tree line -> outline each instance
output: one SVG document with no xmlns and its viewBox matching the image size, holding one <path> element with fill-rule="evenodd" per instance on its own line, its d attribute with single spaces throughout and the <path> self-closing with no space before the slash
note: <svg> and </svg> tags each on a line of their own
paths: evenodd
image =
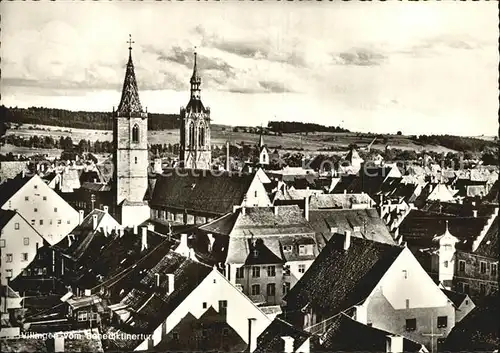
<svg viewBox="0 0 500 353">
<path fill-rule="evenodd" d="M 422 135 L 418 136 L 413 136 L 410 138 L 419 144 L 425 144 L 438 145 L 446 147 L 457 151 L 464 152 L 468 151 L 475 152 L 484 152 L 485 149 L 493 147 L 497 147 L 497 142 L 491 141 L 470 137 L 465 137 L 449 135 Z"/>
<path fill-rule="evenodd" d="M 26 138 L 15 135 L 6 135 L 3 139 L 5 143 L 13 145 L 17 147 L 42 148 L 43 149 L 61 149 L 65 151 L 83 153 L 87 152 L 96 153 L 109 153 L 113 152 L 113 143 L 110 141 L 101 141 L 97 140 L 93 142 L 82 138 L 78 143 L 74 143 L 71 137 L 67 136 L 65 137 L 61 136 L 59 139 L 55 139 L 51 136 L 40 136 L 36 135 Z"/>
<path fill-rule="evenodd" d="M 21 124 L 34 124 L 86 129 L 108 130 L 112 130 L 112 122 L 113 120 L 111 112 L 99 112 L 73 111 L 61 109 L 39 107 L 21 108 L 15 107 L 13 108 L 0 105 L 0 121 Z M 165 114 L 149 113 L 148 118 L 148 130 L 154 130 L 175 129 L 180 128 L 180 120 L 178 114 Z"/>
<path fill-rule="evenodd" d="M 326 132 L 337 132 L 335 133 L 344 132 L 350 132 L 349 130 L 338 126 L 326 126 L 318 124 L 312 123 L 295 122 L 275 121 L 269 121 L 268 124 L 268 128 L 273 131 L 280 133 L 303 133 Z"/>
</svg>

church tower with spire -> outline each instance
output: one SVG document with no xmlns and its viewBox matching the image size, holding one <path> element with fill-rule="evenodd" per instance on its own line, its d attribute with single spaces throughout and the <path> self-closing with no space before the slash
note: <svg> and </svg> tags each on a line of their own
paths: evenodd
<svg viewBox="0 0 500 353">
<path fill-rule="evenodd" d="M 195 51 L 194 56 L 194 62 L 193 73 L 190 80 L 190 99 L 186 107 L 182 107 L 180 111 L 181 124 L 180 131 L 180 161 L 186 169 L 211 169 L 211 153 L 210 130 L 210 108 L 204 106 L 201 100 L 201 78 L 199 75 L 197 67 L 197 54 Z"/>
<path fill-rule="evenodd" d="M 129 38 L 129 56 L 119 105 L 117 109 L 113 109 L 113 118 L 114 158 L 115 202 L 121 209 L 122 222 L 128 219 L 134 223 L 125 213 L 138 213 L 130 208 L 133 206 L 143 208 L 148 206 L 143 201 L 148 185 L 148 141 L 147 137 L 148 125 L 148 115 L 143 109 L 140 101 L 132 57 L 132 42 Z"/>
</svg>

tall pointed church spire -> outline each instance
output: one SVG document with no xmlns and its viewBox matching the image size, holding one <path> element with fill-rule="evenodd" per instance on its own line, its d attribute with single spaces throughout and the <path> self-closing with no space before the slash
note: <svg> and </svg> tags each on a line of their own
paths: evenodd
<svg viewBox="0 0 500 353">
<path fill-rule="evenodd" d="M 136 42 L 131 41 L 131 36 L 129 33 L 129 39 L 127 42 L 129 45 L 129 57 L 127 65 L 122 91 L 121 100 L 117 110 L 117 112 L 122 114 L 129 113 L 141 113 L 143 112 L 139 97 L 138 89 L 136 80 L 132 58 L 132 44 Z"/>
<path fill-rule="evenodd" d="M 197 87 L 199 90 L 199 86 L 201 83 L 201 78 L 198 73 L 197 68 L 197 55 L 196 48 L 195 46 L 194 59 L 194 63 L 192 77 L 191 76 L 190 82 L 192 85 L 196 85 L 197 83 L 198 87 Z"/>
</svg>

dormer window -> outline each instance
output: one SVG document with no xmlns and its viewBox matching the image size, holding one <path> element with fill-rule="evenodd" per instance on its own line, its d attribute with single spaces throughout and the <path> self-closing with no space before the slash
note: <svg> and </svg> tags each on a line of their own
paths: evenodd
<svg viewBox="0 0 500 353">
<path fill-rule="evenodd" d="M 255 249 L 253 251 L 253 255 L 254 257 L 258 257 L 259 255 L 259 251 Z"/>
<path fill-rule="evenodd" d="M 283 245 L 283 251 L 286 252 L 291 252 L 292 250 L 292 246 L 290 245 Z"/>
<path fill-rule="evenodd" d="M 354 232 L 360 232 L 361 231 L 361 227 L 359 226 L 354 226 L 353 229 Z"/>
</svg>

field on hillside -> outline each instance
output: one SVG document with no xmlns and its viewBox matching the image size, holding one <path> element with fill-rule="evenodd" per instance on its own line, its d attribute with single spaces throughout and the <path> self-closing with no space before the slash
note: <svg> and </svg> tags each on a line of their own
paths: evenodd
<svg viewBox="0 0 500 353">
<path fill-rule="evenodd" d="M 361 147 L 365 147 L 373 140 L 373 136 L 355 133 L 339 133 L 321 132 L 323 133 L 298 134 L 264 135 L 264 141 L 271 148 L 281 146 L 280 150 L 303 148 L 305 152 L 312 152 L 335 146 L 340 149 L 346 149 L 348 145 L 354 143 Z M 93 141 L 112 141 L 112 131 L 68 128 L 53 126 L 24 124 L 18 128 L 9 129 L 6 133 L 26 137 L 35 135 L 42 136 L 51 135 L 55 140 L 63 136 L 70 136 L 75 144 L 82 139 Z M 260 136 L 254 133 L 233 132 L 232 128 L 219 125 L 213 125 L 211 134 L 212 145 L 222 146 L 228 141 L 232 144 L 257 144 Z M 439 152 L 448 152 L 453 150 L 441 146 L 431 145 L 418 145 L 407 137 L 396 135 L 384 135 L 388 143 L 377 139 L 372 146 L 372 149 L 384 150 L 387 145 L 393 148 L 414 150 L 418 152 L 425 150 Z M 179 130 L 148 131 L 149 144 L 174 144 L 180 141 Z M 22 153 L 18 149 L 16 153 Z"/>
</svg>

